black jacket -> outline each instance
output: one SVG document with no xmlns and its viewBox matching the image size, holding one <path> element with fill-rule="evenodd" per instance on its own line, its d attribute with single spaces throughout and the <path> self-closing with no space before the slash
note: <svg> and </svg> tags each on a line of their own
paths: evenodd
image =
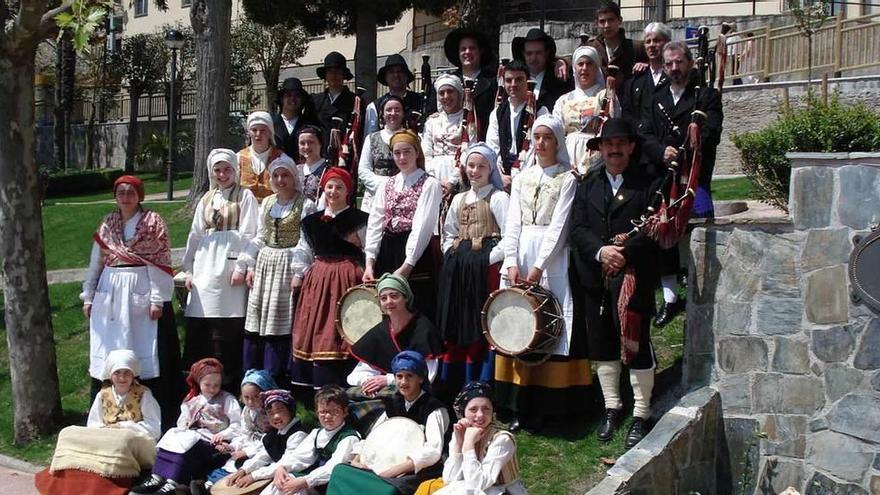
<svg viewBox="0 0 880 495">
<path fill-rule="evenodd" d="M 333 128 L 333 117 L 339 117 L 347 121 L 350 117 L 354 107 L 355 96 L 345 85 L 334 103 L 331 103 L 327 90 L 321 93 L 312 94 L 311 97 L 316 110 L 318 123 L 323 127 L 323 146 L 325 150 L 329 143 L 330 130 Z"/>
<path fill-rule="evenodd" d="M 655 85 L 650 68 L 647 69 L 631 78 L 627 79 L 620 94 L 620 98 L 623 117 L 629 119 L 635 128 L 642 122 L 642 116 L 649 113 L 653 97 L 664 89 L 668 90 L 668 79 L 664 71 L 657 85 Z"/>
<path fill-rule="evenodd" d="M 297 163 L 301 161 L 298 152 L 298 140 L 297 135 L 300 129 L 307 124 L 316 125 L 321 125 L 304 115 L 301 115 L 294 126 L 293 131 L 289 132 L 280 113 L 272 115 L 274 126 L 274 130 L 275 146 L 281 149 Z"/>
<path fill-rule="evenodd" d="M 664 151 L 667 146 L 679 147 L 685 139 L 693 110 L 697 108 L 706 113 L 707 117 L 701 127 L 702 158 L 699 183 L 708 189 L 711 179 L 715 163 L 717 147 L 720 141 L 723 119 L 721 96 L 714 88 L 703 88 L 700 92 L 699 101 L 695 107 L 695 83 L 691 82 L 688 86 L 677 104 L 673 104 L 672 94 L 668 87 L 655 93 L 651 101 L 649 112 L 643 113 L 639 131 L 644 140 L 642 149 L 649 163 L 658 164 L 662 162 Z M 678 127 L 678 133 L 674 132 L 670 120 Z M 666 110 L 661 112 L 659 104 Z"/>
<path fill-rule="evenodd" d="M 487 131 L 489 123 L 489 116 L 494 107 L 497 88 L 497 84 L 496 75 L 486 68 L 483 68 L 477 78 L 473 96 L 474 100 L 474 106 L 479 125 L 478 133 L 479 135 L 479 141 L 485 141 Z M 462 73 L 460 69 L 455 71 L 455 75 L 462 77 Z"/>
<path fill-rule="evenodd" d="M 564 94 L 570 91 L 574 88 L 574 82 L 570 77 L 568 81 L 559 80 L 555 73 L 555 67 L 550 67 L 545 70 L 544 78 L 539 96 L 536 102 L 536 108 L 546 107 L 551 112 L 557 99 Z"/>
<path fill-rule="evenodd" d="M 619 35 L 621 42 L 614 54 L 614 57 L 610 62 L 607 56 L 607 52 L 604 37 L 600 36 L 589 41 L 589 45 L 594 47 L 598 52 L 602 60 L 602 65 L 603 73 L 607 73 L 607 67 L 609 64 L 618 66 L 620 69 L 620 76 L 618 80 L 619 87 L 623 87 L 623 83 L 632 76 L 633 66 L 638 62 L 648 63 L 648 59 L 642 43 L 625 37 L 625 30 L 621 27 Z"/>
</svg>

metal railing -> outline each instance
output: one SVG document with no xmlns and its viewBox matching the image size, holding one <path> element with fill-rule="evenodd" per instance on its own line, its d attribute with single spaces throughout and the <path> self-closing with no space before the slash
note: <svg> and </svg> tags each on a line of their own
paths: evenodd
<svg viewBox="0 0 880 495">
<path fill-rule="evenodd" d="M 452 29 L 442 21 L 437 21 L 419 26 L 415 26 L 412 31 L 412 47 L 415 49 L 429 43 L 431 43 L 445 39 L 446 36 Z"/>
<path fill-rule="evenodd" d="M 642 19 L 648 21 L 711 15 L 718 15 L 713 10 L 719 7 L 726 7 L 723 15 L 756 15 L 762 13 L 778 13 L 784 10 L 784 0 L 680 0 L 676 2 L 660 0 L 643 0 L 639 5 L 621 5 L 622 17 L 626 20 Z M 517 22 L 564 21 L 581 22 L 592 22 L 595 16 L 596 5 L 580 7 L 555 7 L 549 8 L 542 4 L 542 8 L 533 8 L 536 2 L 514 0 L 502 2 L 502 24 Z M 840 5 L 844 2 L 834 2 Z"/>
</svg>

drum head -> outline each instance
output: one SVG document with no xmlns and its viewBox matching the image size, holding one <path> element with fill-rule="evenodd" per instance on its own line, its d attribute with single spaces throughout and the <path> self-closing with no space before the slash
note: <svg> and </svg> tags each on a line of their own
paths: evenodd
<svg viewBox="0 0 880 495">
<path fill-rule="evenodd" d="M 503 353 L 514 355 L 527 351 L 535 338 L 535 331 L 538 326 L 533 303 L 519 289 L 508 289 L 495 292 L 486 305 L 485 317 L 488 333 L 493 345 Z"/>
<path fill-rule="evenodd" d="M 359 285 L 349 289 L 338 302 L 337 309 L 337 329 L 345 341 L 352 345 L 371 329 L 382 321 L 382 314 L 375 288 Z"/>
<path fill-rule="evenodd" d="M 372 428 L 361 449 L 361 462 L 376 473 L 380 473 L 390 467 L 405 461 L 409 453 L 422 446 L 426 439 L 425 435 L 420 425 L 411 419 L 403 417 L 392 417 Z"/>
</svg>

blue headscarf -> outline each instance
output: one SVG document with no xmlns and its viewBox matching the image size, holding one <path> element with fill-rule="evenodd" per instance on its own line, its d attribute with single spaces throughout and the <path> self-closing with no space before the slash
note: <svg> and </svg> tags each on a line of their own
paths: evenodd
<svg viewBox="0 0 880 495">
<path fill-rule="evenodd" d="M 277 389 L 278 387 L 274 380 L 267 371 L 259 369 L 250 369 L 247 370 L 241 383 L 242 388 L 246 384 L 253 384 L 262 391 Z"/>
<path fill-rule="evenodd" d="M 428 373 L 427 364 L 423 355 L 416 351 L 408 350 L 404 350 L 397 354 L 393 359 L 391 363 L 391 367 L 392 371 L 395 375 L 402 371 L 407 371 L 417 375 L 423 379 L 421 388 L 427 392 L 430 390 L 430 382 L 428 378 Z"/>
<path fill-rule="evenodd" d="M 468 147 L 465 153 L 464 162 L 466 167 L 467 160 L 470 155 L 475 153 L 482 155 L 489 163 L 490 171 L 489 183 L 499 190 L 504 190 L 500 170 L 497 165 L 497 155 L 485 142 L 475 142 Z"/>
</svg>

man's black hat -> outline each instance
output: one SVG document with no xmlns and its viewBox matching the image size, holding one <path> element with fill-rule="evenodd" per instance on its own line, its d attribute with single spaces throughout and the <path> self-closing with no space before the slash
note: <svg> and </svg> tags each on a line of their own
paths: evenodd
<svg viewBox="0 0 880 495">
<path fill-rule="evenodd" d="M 638 140 L 638 136 L 629 120 L 622 118 L 611 118 L 605 122 L 600 134 L 592 138 L 588 141 L 587 145 L 590 150 L 598 150 L 600 144 L 603 139 L 618 138 L 626 138 L 634 143 Z"/>
<path fill-rule="evenodd" d="M 555 40 L 542 30 L 538 28 L 531 28 L 525 37 L 515 37 L 511 44 L 511 51 L 514 59 L 521 60 L 525 60 L 525 56 L 524 52 L 526 42 L 533 41 L 540 41 L 544 43 L 546 48 L 548 62 L 554 60 L 556 53 L 556 45 Z"/>
<path fill-rule="evenodd" d="M 402 66 L 407 73 L 408 83 L 412 83 L 415 79 L 415 75 L 410 70 L 404 57 L 399 54 L 392 54 L 386 58 L 384 66 L 378 70 L 377 78 L 380 83 L 387 86 L 386 77 L 387 72 L 391 67 L 398 66 Z"/>
<path fill-rule="evenodd" d="M 353 78 L 353 74 L 348 68 L 346 64 L 346 58 L 341 53 L 333 51 L 331 52 L 325 57 L 323 66 L 316 69 L 316 72 L 319 78 L 325 79 L 325 73 L 326 69 L 334 68 L 343 70 L 345 80 L 349 80 Z"/>
<path fill-rule="evenodd" d="M 465 38 L 471 38 L 475 39 L 480 50 L 480 61 L 481 67 L 491 67 L 493 60 L 493 52 L 487 37 L 483 32 L 470 28 L 458 28 L 451 31 L 446 37 L 444 43 L 444 51 L 447 58 L 452 65 L 461 68 L 461 63 L 459 55 L 459 45 L 461 40 Z"/>
<path fill-rule="evenodd" d="M 299 92 L 302 94 L 307 94 L 300 79 L 293 77 L 289 78 L 286 78 L 279 89 L 279 96 L 283 96 L 287 92 Z"/>
</svg>

